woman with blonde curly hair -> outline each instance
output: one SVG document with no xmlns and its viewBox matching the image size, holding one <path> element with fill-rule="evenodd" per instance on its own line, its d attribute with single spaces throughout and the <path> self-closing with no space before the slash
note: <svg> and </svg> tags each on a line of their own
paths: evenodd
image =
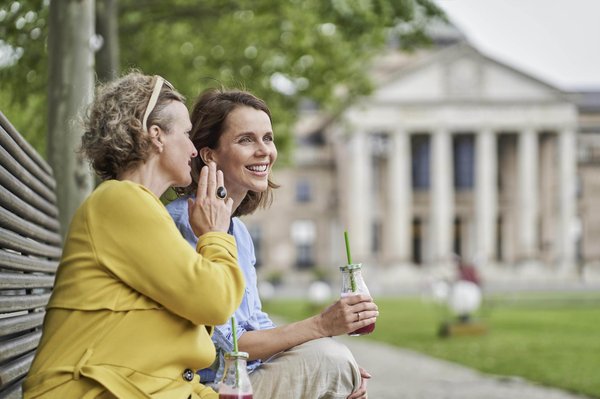
<svg viewBox="0 0 600 399">
<path fill-rule="evenodd" d="M 218 398 L 213 390 L 202 385 L 194 371 L 209 366 L 215 358 L 215 350 L 210 338 L 214 325 L 223 324 L 240 304 L 245 283 L 237 264 L 237 250 L 234 238 L 227 234 L 233 202 L 218 195 L 223 187 L 223 176 L 212 163 L 202 168 L 194 200 L 189 201 L 189 219 L 198 242 L 194 249 L 183 239 L 159 198 L 170 187 L 190 185 L 190 162 L 198 154 L 189 138 L 191 124 L 183 97 L 163 78 L 133 72 L 100 88 L 89 112 L 81 150 L 103 181 L 79 208 L 72 219 L 44 322 L 42 338 L 24 386 L 24 398 Z"/>
</svg>

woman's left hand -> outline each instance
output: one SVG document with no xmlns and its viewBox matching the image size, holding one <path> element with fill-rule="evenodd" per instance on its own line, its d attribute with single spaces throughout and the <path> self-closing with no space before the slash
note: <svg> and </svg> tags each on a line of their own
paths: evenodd
<svg viewBox="0 0 600 399">
<path fill-rule="evenodd" d="M 222 199 L 216 196 L 217 188 L 224 186 L 224 178 L 221 170 L 217 170 L 215 162 L 210 162 L 209 165 L 202 168 L 199 176 L 198 187 L 195 199 L 188 199 L 188 209 L 190 224 L 195 235 L 198 237 L 207 232 L 227 232 L 230 224 L 230 220 L 232 212 L 233 200 L 229 198 Z"/>
<path fill-rule="evenodd" d="M 347 399 L 367 399 L 368 396 L 367 391 L 367 380 L 371 378 L 371 376 L 366 370 L 361 367 L 359 367 L 359 368 L 361 375 L 361 384 L 359 388 L 357 390 L 347 397 Z"/>
</svg>

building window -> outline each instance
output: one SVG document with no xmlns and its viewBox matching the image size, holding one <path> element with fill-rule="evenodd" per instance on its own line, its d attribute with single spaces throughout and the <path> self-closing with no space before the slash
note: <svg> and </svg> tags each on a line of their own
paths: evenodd
<svg viewBox="0 0 600 399">
<path fill-rule="evenodd" d="M 291 230 L 292 242 L 293 240 L 296 250 L 296 266 L 299 268 L 307 268 L 315 265 L 314 250 L 316 235 L 316 230 L 315 223 L 310 220 L 297 220 L 292 223 Z"/>
<path fill-rule="evenodd" d="M 414 135 L 411 139 L 411 149 L 412 171 L 412 186 L 414 190 L 428 190 L 430 186 L 430 135 Z"/>
<path fill-rule="evenodd" d="M 422 220 L 419 218 L 414 218 L 412 224 L 412 260 L 416 265 L 421 265 L 423 261 L 422 254 Z"/>
<path fill-rule="evenodd" d="M 296 202 L 301 203 L 305 203 L 310 202 L 312 198 L 311 191 L 311 186 L 309 181 L 307 180 L 299 180 L 296 184 Z"/>
<path fill-rule="evenodd" d="M 256 260 L 255 267 L 257 268 L 261 266 L 263 262 L 262 261 L 263 256 L 262 255 L 262 248 L 263 234 L 262 229 L 260 225 L 251 225 L 247 227 L 252 239 L 254 247 Z"/>
<path fill-rule="evenodd" d="M 468 135 L 457 135 L 454 139 L 454 155 L 453 159 L 454 167 L 454 186 L 457 191 L 465 190 L 471 190 L 474 185 L 474 136 L 470 134 Z"/>
</svg>

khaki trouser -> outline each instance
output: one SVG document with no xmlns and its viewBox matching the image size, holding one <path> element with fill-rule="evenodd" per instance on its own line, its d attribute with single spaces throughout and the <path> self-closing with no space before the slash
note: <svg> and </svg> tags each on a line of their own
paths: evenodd
<svg viewBox="0 0 600 399">
<path fill-rule="evenodd" d="M 360 386 L 361 382 L 360 371 L 352 354 L 347 347 L 331 338 L 322 338 L 299 345 L 274 356 L 250 374 L 254 399 L 344 399 Z"/>
</svg>

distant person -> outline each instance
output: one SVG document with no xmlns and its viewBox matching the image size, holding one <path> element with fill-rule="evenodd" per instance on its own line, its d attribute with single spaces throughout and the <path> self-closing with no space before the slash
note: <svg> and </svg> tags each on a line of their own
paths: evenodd
<svg viewBox="0 0 600 399">
<path fill-rule="evenodd" d="M 473 264 L 465 262 L 461 256 L 456 256 L 457 274 L 457 279 L 464 281 L 469 281 L 475 284 L 481 288 L 482 282 L 477 269 Z"/>
<path fill-rule="evenodd" d="M 72 219 L 43 326 L 43 334 L 24 387 L 24 398 L 132 398 L 217 399 L 218 395 L 212 389 L 201 384 L 195 370 L 208 367 L 215 359 L 215 349 L 210 337 L 214 325 L 223 324 L 240 304 L 245 284 L 243 276 L 238 266 L 235 240 L 227 233 L 233 201 L 217 198 L 216 191 L 223 183 L 223 177 L 213 163 L 201 169 L 194 200 L 189 201 L 191 233 L 199 242 L 194 249 L 183 239 L 159 198 L 169 187 L 190 185 L 190 161 L 198 154 L 189 138 L 191 123 L 183 97 L 163 78 L 133 72 L 100 88 L 90 110 L 82 142 L 82 151 L 103 181 L 78 209 Z"/>
<path fill-rule="evenodd" d="M 269 179 L 271 169 L 277 157 L 270 111 L 265 103 L 248 92 L 238 91 L 225 91 L 212 89 L 201 95 L 193 109 L 191 138 L 200 156 L 193 160 L 193 183 L 181 192 L 186 196 L 170 203 L 167 208 L 184 236 L 192 246 L 196 246 L 196 238 L 189 225 L 187 205 L 196 190 L 198 172 L 206 163 L 214 162 L 223 173 L 228 198 L 233 200 L 233 217 L 228 231 L 236 238 L 239 254 L 239 263 L 246 281 L 246 289 L 241 306 L 235 311 L 239 350 L 250 353 L 248 366 L 255 398 L 315 399 L 320 398 L 346 398 L 355 399 L 367 397 L 366 380 L 371 376 L 358 365 L 347 347 L 328 337 L 345 334 L 375 322 L 378 315 L 377 307 L 367 295 L 351 296 L 337 301 L 320 314 L 292 324 L 276 327 L 262 308 L 257 286 L 254 245 L 246 227 L 238 217 L 254 212 L 258 207 L 269 205 L 272 188 L 277 187 Z M 217 383 L 222 376 L 224 363 L 223 354 L 233 350 L 232 332 L 229 323 L 216 327 L 213 339 L 220 355 L 213 369 L 201 370 L 202 381 Z"/>
</svg>

